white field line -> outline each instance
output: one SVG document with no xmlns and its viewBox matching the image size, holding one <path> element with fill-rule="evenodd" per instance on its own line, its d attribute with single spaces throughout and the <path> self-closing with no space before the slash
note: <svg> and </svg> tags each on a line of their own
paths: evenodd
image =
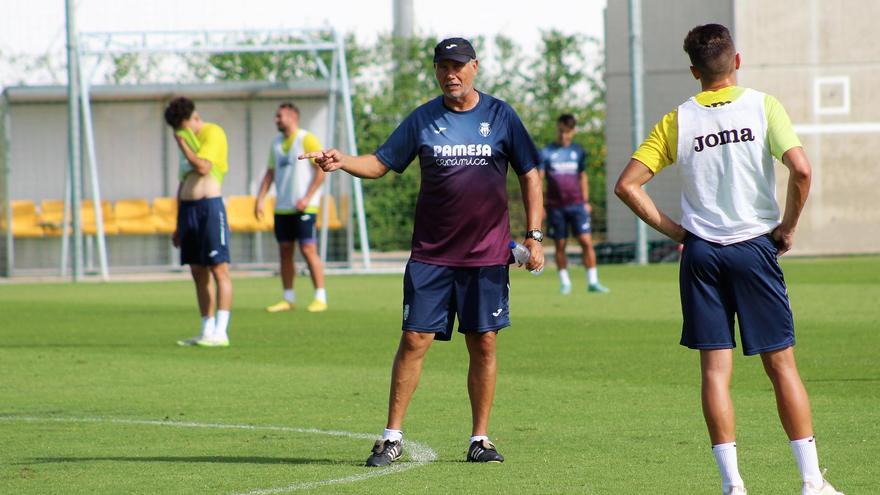
<svg viewBox="0 0 880 495">
<path fill-rule="evenodd" d="M 376 435 L 343 431 L 327 430 L 269 425 L 254 425 L 189 422 L 127 419 L 115 418 L 87 417 L 76 418 L 70 417 L 0 416 L 0 421 L 46 423 L 54 422 L 67 423 L 103 423 L 133 425 L 160 426 L 182 428 L 199 428 L 262 431 L 272 431 L 333 436 L 358 439 L 373 440 Z M 366 472 L 340 478 L 307 482 L 295 482 L 282 487 L 256 489 L 234 495 L 269 495 L 309 489 L 330 485 L 353 483 L 375 477 L 401 472 L 433 462 L 437 459 L 437 454 L 428 446 L 417 442 L 406 440 L 406 449 L 410 457 L 409 461 L 395 463 L 385 468 L 374 468 Z"/>
</svg>

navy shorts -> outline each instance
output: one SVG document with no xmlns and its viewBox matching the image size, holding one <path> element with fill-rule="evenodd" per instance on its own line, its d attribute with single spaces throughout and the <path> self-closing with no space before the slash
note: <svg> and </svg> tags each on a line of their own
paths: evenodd
<svg viewBox="0 0 880 495">
<path fill-rule="evenodd" d="M 276 240 L 280 243 L 285 242 L 293 242 L 298 240 L 301 243 L 316 243 L 316 230 L 315 226 L 316 218 L 316 214 L 299 212 L 301 213 L 280 214 L 276 213 L 274 216 L 274 231 Z"/>
<path fill-rule="evenodd" d="M 460 333 L 482 333 L 499 330 L 510 325 L 509 312 L 509 265 L 501 265 L 481 267 L 447 267 L 410 260 L 406 267 L 404 278 L 403 320 L 402 329 L 435 334 L 435 340 L 451 340 L 454 321 L 457 314 Z"/>
<path fill-rule="evenodd" d="M 591 217 L 584 204 L 576 204 L 558 208 L 547 208 L 548 237 L 558 240 L 567 239 L 569 228 L 573 236 L 592 233 L 590 223 Z"/>
<path fill-rule="evenodd" d="M 765 235 L 726 246 L 704 240 L 689 233 L 685 240 L 680 267 L 680 289 L 684 323 L 682 332 L 681 345 L 696 349 L 724 349 L 735 348 L 734 317 L 738 320 L 744 355 L 751 355 L 783 349 L 795 345 L 793 319 L 782 271 L 777 261 L 777 249 L 769 235 Z"/>
<path fill-rule="evenodd" d="M 230 256 L 228 244 L 229 234 L 229 228 L 226 219 L 226 213 L 222 198 L 217 197 L 190 201 L 181 199 L 178 214 L 177 226 L 180 243 L 181 264 L 200 265 L 210 266 L 230 262 Z"/>
</svg>

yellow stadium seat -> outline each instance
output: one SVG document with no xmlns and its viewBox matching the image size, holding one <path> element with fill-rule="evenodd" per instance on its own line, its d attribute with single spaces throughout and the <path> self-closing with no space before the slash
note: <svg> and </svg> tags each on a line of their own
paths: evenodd
<svg viewBox="0 0 880 495">
<path fill-rule="evenodd" d="M 14 237 L 43 237 L 43 230 L 38 221 L 36 206 L 34 202 L 29 200 L 11 200 L 12 218 L 12 232 Z"/>
<path fill-rule="evenodd" d="M 82 202 L 81 212 L 82 230 L 85 235 L 97 235 L 97 225 L 96 214 L 93 200 L 87 199 Z M 101 200 L 102 212 L 102 216 L 104 231 L 105 235 L 115 235 L 119 233 L 119 229 L 115 221 L 114 213 L 112 208 L 110 202 L 106 200 Z"/>
<path fill-rule="evenodd" d="M 45 235 L 57 236 L 61 234 L 64 214 L 64 201 L 59 199 L 41 200 L 40 207 L 39 222 L 43 229 Z"/>
<path fill-rule="evenodd" d="M 276 196 L 267 196 L 264 203 L 263 216 L 259 223 L 261 231 L 270 231 L 274 229 L 274 210 L 276 202 Z"/>
<path fill-rule="evenodd" d="M 153 199 L 152 208 L 152 213 L 153 221 L 159 233 L 171 234 L 176 230 L 178 201 L 176 197 L 158 197 Z"/>
<path fill-rule="evenodd" d="M 121 234 L 153 234 L 157 232 L 157 226 L 154 220 L 148 201 L 145 199 L 128 199 L 116 201 L 114 209 L 116 223 Z"/>
<path fill-rule="evenodd" d="M 230 196 L 226 202 L 226 207 L 229 226 L 232 232 L 257 232 L 265 229 L 256 218 L 254 214 L 256 199 L 254 196 Z"/>
<path fill-rule="evenodd" d="M 321 198 L 319 205 L 323 206 L 325 200 L 328 206 L 328 230 L 336 230 L 341 229 L 343 225 L 339 217 L 334 197 L 331 195 L 327 195 L 326 198 Z M 320 210 L 317 214 L 316 227 L 321 228 L 323 216 L 322 212 Z"/>
</svg>

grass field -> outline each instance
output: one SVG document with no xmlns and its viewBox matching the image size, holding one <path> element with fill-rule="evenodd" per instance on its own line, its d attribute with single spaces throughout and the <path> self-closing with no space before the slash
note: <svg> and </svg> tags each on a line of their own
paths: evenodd
<svg viewBox="0 0 880 495">
<path fill-rule="evenodd" d="M 406 438 L 422 447 L 391 471 L 362 468 L 374 437 L 384 425 L 390 365 L 400 332 L 401 276 L 329 277 L 330 312 L 267 314 L 261 309 L 279 296 L 277 278 L 236 279 L 230 349 L 208 350 L 175 347 L 174 340 L 192 335 L 198 323 L 190 282 L 53 285 L 0 285 L 0 489 L 2 494 L 187 494 L 284 493 L 297 490 L 317 493 L 718 494 L 720 484 L 699 407 L 698 355 L 677 345 L 680 327 L 676 264 L 645 267 L 602 266 L 602 281 L 614 291 L 607 296 L 583 293 L 583 271 L 574 270 L 575 294 L 558 296 L 554 270 L 535 278 L 515 269 L 512 276 L 512 325 L 499 338 L 499 380 L 490 433 L 507 460 L 502 466 L 463 463 L 470 422 L 465 380 L 467 361 L 463 338 L 433 345 L 405 425 Z M 811 396 L 822 464 L 830 480 L 849 495 L 879 493 L 880 464 L 880 257 L 784 261 L 796 321 L 800 370 Z M 787 441 L 777 420 L 772 391 L 757 359 L 737 356 L 733 390 L 737 411 L 740 467 L 751 494 L 800 494 L 800 483 Z M 299 277 L 299 301 L 308 303 L 312 289 Z"/>
</svg>

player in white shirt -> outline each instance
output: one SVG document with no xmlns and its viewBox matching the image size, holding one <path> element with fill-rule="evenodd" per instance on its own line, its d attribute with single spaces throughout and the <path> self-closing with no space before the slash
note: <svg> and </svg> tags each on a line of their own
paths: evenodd
<svg viewBox="0 0 880 495">
<path fill-rule="evenodd" d="M 316 222 L 325 173 L 310 160 L 297 158 L 305 153 L 322 149 L 321 143 L 311 132 L 299 128 L 299 110 L 293 103 L 285 102 L 280 105 L 275 114 L 275 123 L 280 133 L 272 143 L 267 170 L 263 178 L 256 202 L 255 215 L 258 219 L 262 217 L 267 194 L 274 180 L 277 193 L 274 214 L 274 232 L 279 245 L 280 268 L 283 288 L 283 300 L 266 308 L 270 312 L 289 311 L 295 307 L 294 276 L 295 272 L 294 259 L 295 243 L 299 242 L 301 252 L 308 266 L 315 291 L 314 299 L 306 309 L 310 312 L 319 312 L 327 310 L 327 302 L 323 266 L 317 251 Z"/>
</svg>

